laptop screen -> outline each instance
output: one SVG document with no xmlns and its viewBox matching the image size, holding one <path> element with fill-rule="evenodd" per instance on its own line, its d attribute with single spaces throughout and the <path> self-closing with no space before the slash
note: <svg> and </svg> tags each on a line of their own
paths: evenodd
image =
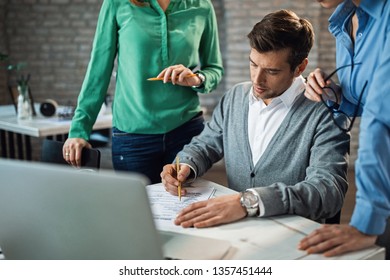
<svg viewBox="0 0 390 280">
<path fill-rule="evenodd" d="M 0 246 L 6 259 L 163 259 L 160 238 L 154 224 L 145 187 L 149 182 L 141 175 L 128 173 L 124 174 L 102 170 L 98 172 L 83 172 L 63 167 L 34 162 L 10 160 L 0 160 Z"/>
</svg>

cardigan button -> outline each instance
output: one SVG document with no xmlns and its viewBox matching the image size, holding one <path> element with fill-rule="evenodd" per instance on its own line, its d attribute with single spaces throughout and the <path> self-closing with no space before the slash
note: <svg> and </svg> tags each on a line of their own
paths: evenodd
<svg viewBox="0 0 390 280">
<path fill-rule="evenodd" d="M 252 172 L 250 175 L 252 178 L 255 177 L 255 173 Z"/>
</svg>

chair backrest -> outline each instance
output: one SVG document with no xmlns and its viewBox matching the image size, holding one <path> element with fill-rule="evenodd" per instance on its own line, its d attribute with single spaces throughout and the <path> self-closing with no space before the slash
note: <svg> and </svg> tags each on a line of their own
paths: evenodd
<svg viewBox="0 0 390 280">
<path fill-rule="evenodd" d="M 62 142 L 49 139 L 44 139 L 43 141 L 41 153 L 41 160 L 42 162 L 68 165 L 68 163 L 64 160 L 63 156 L 62 149 L 64 143 Z M 98 149 L 90 149 L 84 148 L 82 151 L 82 159 L 81 166 L 85 168 L 100 169 L 100 160 L 101 154 Z"/>
<path fill-rule="evenodd" d="M 336 215 L 327 219 L 325 219 L 325 224 L 340 224 L 341 216 L 341 210 L 337 213 L 336 214 Z"/>
<path fill-rule="evenodd" d="M 378 236 L 376 243 L 378 245 L 386 248 L 386 253 L 385 258 L 386 260 L 390 260 L 390 217 L 388 217 L 387 222 L 386 228 L 384 233 Z"/>
</svg>

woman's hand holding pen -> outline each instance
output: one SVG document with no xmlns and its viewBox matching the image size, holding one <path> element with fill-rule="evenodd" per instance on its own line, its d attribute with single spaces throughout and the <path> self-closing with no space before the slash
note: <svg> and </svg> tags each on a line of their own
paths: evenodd
<svg viewBox="0 0 390 280">
<path fill-rule="evenodd" d="M 186 86 L 198 86 L 202 83 L 201 79 L 188 68 L 183 65 L 179 64 L 180 65 L 174 65 L 166 68 L 162 71 L 161 71 L 157 77 L 158 78 L 162 78 L 164 83 L 170 82 L 175 85 Z"/>
<path fill-rule="evenodd" d="M 178 197 L 178 193 L 179 179 L 181 183 L 185 182 L 191 171 L 190 167 L 187 165 L 180 165 L 180 169 L 179 174 L 177 174 L 176 169 L 176 165 L 174 164 L 168 164 L 164 166 L 163 170 L 160 174 L 165 190 L 173 195 L 177 195 Z M 185 188 L 181 188 L 181 196 L 185 196 L 186 192 Z"/>
</svg>

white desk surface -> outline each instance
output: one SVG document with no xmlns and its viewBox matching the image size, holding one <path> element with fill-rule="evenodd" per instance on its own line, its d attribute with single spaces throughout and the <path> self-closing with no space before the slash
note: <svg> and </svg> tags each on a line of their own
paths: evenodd
<svg viewBox="0 0 390 280">
<path fill-rule="evenodd" d="M 224 225 L 202 229 L 189 228 L 185 229 L 174 225 L 159 229 L 161 230 L 177 232 L 193 235 L 225 240 L 229 241 L 232 245 L 229 251 L 223 259 L 240 260 L 292 260 L 296 259 L 309 260 L 347 260 L 370 259 L 383 260 L 385 256 L 385 249 L 377 246 L 373 246 L 367 249 L 345 254 L 337 257 L 326 258 L 319 254 L 308 255 L 303 251 L 297 249 L 298 242 L 306 235 L 321 225 L 317 223 L 302 217 L 291 215 L 286 215 L 269 218 L 247 218 L 240 221 Z M 227 188 L 209 181 L 210 185 L 214 186 L 217 189 L 216 196 L 235 192 Z M 0 253 L 0 260 L 4 258 Z"/>
<path fill-rule="evenodd" d="M 224 225 L 208 228 L 201 229 L 189 228 L 185 229 L 174 225 L 159 229 L 161 230 L 179 232 L 187 234 L 226 240 L 231 242 L 232 247 L 224 259 L 256 259 L 275 260 L 279 259 L 283 260 L 300 259 L 306 260 L 315 259 L 323 260 L 326 259 L 345 259 L 349 260 L 362 259 L 384 259 L 385 253 L 384 249 L 377 246 L 331 258 L 326 258 L 319 254 L 308 255 L 303 251 L 297 249 L 297 245 L 302 238 L 320 226 L 320 224 L 308 219 L 298 216 L 290 215 L 267 218 L 246 218 L 240 221 Z M 209 184 L 217 189 L 215 196 L 233 193 L 234 191 L 215 183 L 207 181 Z"/>
<path fill-rule="evenodd" d="M 16 115 L 15 110 L 13 105 L 6 105 L 0 106 L 0 130 L 4 130 L 25 135 L 36 137 L 43 137 L 60 134 L 64 134 L 68 133 L 70 128 L 71 120 L 62 120 L 57 117 L 45 117 L 40 114 L 39 109 L 39 104 L 36 104 L 36 108 L 37 116 L 34 116 L 32 120 L 18 120 Z M 98 116 L 98 117 L 93 127 L 94 130 L 100 129 L 111 128 L 112 124 L 112 114 L 102 114 Z"/>
</svg>

